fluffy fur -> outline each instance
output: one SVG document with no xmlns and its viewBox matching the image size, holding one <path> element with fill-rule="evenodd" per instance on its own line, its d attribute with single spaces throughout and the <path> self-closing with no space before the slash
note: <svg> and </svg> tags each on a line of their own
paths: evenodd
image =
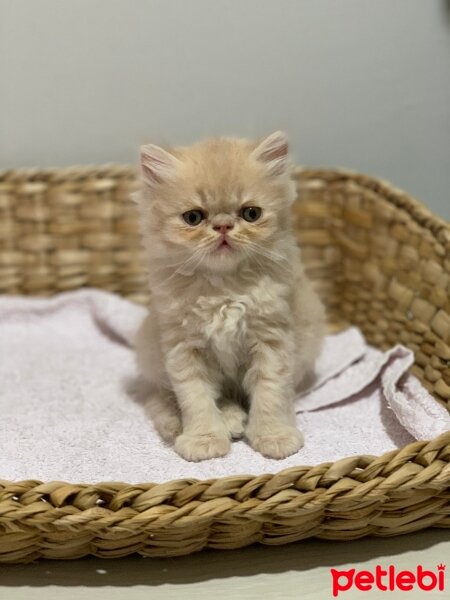
<svg viewBox="0 0 450 600">
<path fill-rule="evenodd" d="M 312 370 L 322 342 L 324 325 L 323 307 L 305 275 L 291 226 L 291 206 L 295 193 L 289 174 L 286 136 L 279 131 L 259 143 L 230 138 L 211 139 L 189 147 L 166 150 L 150 144 L 141 149 L 142 187 L 137 196 L 144 247 L 146 251 L 151 293 L 150 311 L 138 335 L 137 354 L 140 370 L 151 385 L 148 408 L 157 429 L 164 440 L 174 443 L 175 450 L 185 459 L 195 461 L 226 455 L 230 448 L 230 439 L 244 437 L 254 449 L 269 457 L 282 458 L 298 451 L 302 444 L 302 434 L 296 429 L 293 405 L 294 389 Z M 242 217 L 242 207 L 257 207 L 262 210 L 260 218 L 250 223 Z M 204 218 L 198 225 L 189 225 L 182 216 L 189 210 L 198 210 Z"/>
</svg>

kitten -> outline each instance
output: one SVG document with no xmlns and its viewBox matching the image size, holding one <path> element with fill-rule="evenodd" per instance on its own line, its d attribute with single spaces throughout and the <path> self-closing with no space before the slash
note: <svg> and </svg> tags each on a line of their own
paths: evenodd
<svg viewBox="0 0 450 600">
<path fill-rule="evenodd" d="M 294 185 L 290 178 L 287 137 L 281 132 L 276 132 L 259 143 L 230 138 L 211 139 L 191 146 L 165 150 L 152 144 L 141 148 L 141 189 L 137 196 L 141 231 L 146 252 L 151 292 L 150 311 L 137 338 L 137 358 L 140 369 L 152 387 L 147 408 L 162 439 L 172 442 L 178 454 L 187 460 L 196 461 L 225 455 L 230 449 L 230 439 L 244 437 L 253 448 L 268 457 L 281 459 L 298 451 L 304 442 L 295 424 L 294 389 L 312 370 L 324 335 L 324 309 L 303 270 L 291 223 L 291 205 L 295 197 Z"/>
</svg>

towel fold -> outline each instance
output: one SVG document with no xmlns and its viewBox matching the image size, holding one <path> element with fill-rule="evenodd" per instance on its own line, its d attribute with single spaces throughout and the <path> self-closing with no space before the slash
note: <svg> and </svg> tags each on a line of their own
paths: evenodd
<svg viewBox="0 0 450 600">
<path fill-rule="evenodd" d="M 303 464 L 315 464 L 357 454 L 378 454 L 404 445 L 416 439 L 429 439 L 450 429 L 450 416 L 408 371 L 413 362 L 412 352 L 400 345 L 384 353 L 368 346 L 356 327 L 328 337 L 316 366 L 317 376 L 313 388 L 299 395 L 296 401 L 297 421 L 305 436 L 305 445 L 297 454 L 280 461 L 267 459 L 255 452 L 244 441 L 234 442 L 228 456 L 199 463 L 187 463 L 161 442 L 145 412 L 145 398 L 135 391 L 138 378 L 132 345 L 135 333 L 145 314 L 145 309 L 108 292 L 84 289 L 48 299 L 0 297 L 0 478 L 58 480 L 90 483 L 103 480 L 144 481 L 160 482 L 180 478 L 212 478 L 242 473 L 261 474 Z"/>
</svg>

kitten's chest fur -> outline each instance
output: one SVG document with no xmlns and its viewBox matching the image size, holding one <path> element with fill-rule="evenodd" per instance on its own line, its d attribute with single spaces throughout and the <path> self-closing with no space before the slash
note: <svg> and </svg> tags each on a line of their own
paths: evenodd
<svg viewBox="0 0 450 600">
<path fill-rule="evenodd" d="M 198 344 L 203 347 L 212 354 L 226 376 L 234 379 L 240 367 L 244 366 L 243 360 L 249 345 L 249 338 L 248 333 L 251 326 L 251 305 L 250 298 L 243 296 L 217 294 L 219 295 L 200 296 L 192 309 L 191 317 L 184 324 L 190 330 L 189 335 L 194 336 Z"/>
<path fill-rule="evenodd" d="M 179 323 L 181 336 L 199 350 L 204 351 L 204 355 L 209 362 L 214 361 L 227 378 L 236 379 L 238 373 L 246 368 L 256 339 L 260 339 L 262 331 L 270 332 L 270 328 L 281 320 L 288 319 L 289 310 L 287 298 L 290 288 L 266 275 L 248 280 L 227 282 L 219 278 L 194 287 L 185 295 L 176 302 L 175 312 L 181 317 Z"/>
</svg>

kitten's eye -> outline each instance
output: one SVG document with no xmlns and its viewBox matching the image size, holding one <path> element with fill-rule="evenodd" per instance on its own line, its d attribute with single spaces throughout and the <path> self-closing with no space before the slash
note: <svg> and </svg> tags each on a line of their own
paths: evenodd
<svg viewBox="0 0 450 600">
<path fill-rule="evenodd" d="M 263 210 L 259 207 L 244 207 L 240 212 L 241 217 L 247 221 L 250 222 L 254 222 L 258 220 L 261 216 Z"/>
<path fill-rule="evenodd" d="M 191 226 L 195 226 L 199 225 L 201 221 L 205 218 L 205 216 L 203 212 L 199 210 L 190 210 L 185 212 L 182 216 L 184 220 L 187 224 Z"/>
</svg>

